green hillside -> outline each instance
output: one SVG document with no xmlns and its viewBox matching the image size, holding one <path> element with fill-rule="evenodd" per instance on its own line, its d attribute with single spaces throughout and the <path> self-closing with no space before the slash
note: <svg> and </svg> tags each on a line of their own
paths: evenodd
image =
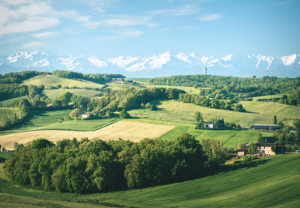
<svg viewBox="0 0 300 208">
<path fill-rule="evenodd" d="M 53 99 L 62 95 L 66 93 L 67 92 L 69 92 L 75 95 L 85 96 L 86 97 L 96 95 L 101 95 L 102 93 L 97 91 L 81 89 L 55 89 L 51 90 L 44 90 L 43 93 L 46 96 L 52 99 Z"/>
<path fill-rule="evenodd" d="M 218 172 L 213 173 L 208 176 L 197 179 L 184 182 L 141 189 L 136 189 L 105 193 L 98 193 L 81 195 L 79 194 L 48 192 L 28 189 L 19 186 L 15 186 L 9 182 L 2 169 L 3 164 L 0 164 L 0 198 L 3 199 L 3 196 L 10 200 L 6 200 L 6 207 L 14 203 L 19 202 L 19 206 L 28 203 L 33 203 L 37 202 L 44 203 L 50 202 L 59 204 L 68 207 L 91 207 L 96 206 L 93 203 L 110 206 L 143 207 L 298 207 L 300 200 L 300 192 L 299 188 L 300 180 L 299 164 L 300 154 L 287 154 L 283 155 L 272 156 L 250 162 L 245 165 L 232 165 Z M 1 207 L 4 203 L 0 202 Z M 12 198 L 7 198 L 8 195 Z"/>
<path fill-rule="evenodd" d="M 69 115 L 72 109 L 68 109 L 66 110 L 53 110 L 49 111 L 39 110 L 34 110 L 30 111 L 29 118 L 22 124 L 17 127 L 10 130 L 2 131 L 0 132 L 0 136 L 5 135 L 26 132 L 30 131 L 45 130 L 63 130 L 84 131 L 92 131 L 100 128 L 107 125 L 115 122 L 119 120 L 115 118 L 104 119 L 90 120 L 81 120 L 75 121 L 75 120 L 63 122 L 64 123 L 59 123 L 59 120 L 64 117 Z"/>
<path fill-rule="evenodd" d="M 22 99 L 28 99 L 28 96 L 20 96 L 22 97 L 18 97 L 6 100 L 2 101 L 0 102 L 2 102 L 2 106 L 4 107 L 9 104 L 15 100 Z"/>
<path fill-rule="evenodd" d="M 99 88 L 103 87 L 103 85 L 88 81 L 84 80 L 79 81 L 70 79 L 63 78 L 53 75 L 40 75 L 38 76 L 37 76 L 27 80 L 25 80 L 23 84 L 28 85 L 43 85 L 47 88 L 51 86 L 55 86 L 59 84 L 63 87 L 63 86 L 74 87 L 72 86 L 80 87 Z"/>
<path fill-rule="evenodd" d="M 5 121 L 9 121 L 14 122 L 15 120 L 15 115 L 18 120 L 21 116 L 20 112 L 18 108 L 0 108 L 0 126 L 2 126 Z"/>
<path fill-rule="evenodd" d="M 224 110 L 217 109 L 205 107 L 200 106 L 188 103 L 184 103 L 173 100 L 165 101 L 156 100 L 152 102 L 152 103 L 157 105 L 158 109 L 157 111 L 151 111 L 143 109 L 138 109 L 129 111 L 131 115 L 135 115 L 144 118 L 155 120 L 170 121 L 182 123 L 194 123 L 194 116 L 196 111 L 200 111 L 203 115 L 204 121 L 212 121 L 213 119 L 217 119 L 224 118 L 225 122 L 233 122 L 239 124 L 243 127 L 249 128 L 252 125 L 256 123 L 267 124 L 273 123 L 273 118 L 276 114 L 278 122 L 287 119 L 295 119 L 300 118 L 300 107 L 293 106 L 276 103 L 271 103 L 243 101 L 238 103 L 243 105 L 247 112 L 240 112 Z"/>
<path fill-rule="evenodd" d="M 136 193 L 118 198 L 113 198 L 107 201 L 114 203 L 130 206 L 145 207 L 298 207 L 300 202 L 300 191 L 299 187 L 300 181 L 300 171 L 299 166 L 300 154 L 288 154 L 269 157 L 251 162 L 246 167 L 234 170 L 234 168 L 219 172 L 203 178 L 169 185 L 143 189 Z"/>
</svg>

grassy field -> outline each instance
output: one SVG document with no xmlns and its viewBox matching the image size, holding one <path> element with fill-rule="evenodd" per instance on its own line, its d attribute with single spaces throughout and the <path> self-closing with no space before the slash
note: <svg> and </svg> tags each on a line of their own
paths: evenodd
<svg viewBox="0 0 300 208">
<path fill-rule="evenodd" d="M 22 124 L 10 130 L 2 131 L 0 132 L 0 136 L 3 135 L 13 134 L 31 131 L 46 130 L 63 130 L 84 131 L 93 131 L 108 125 L 117 121 L 118 121 L 118 118 L 100 119 L 93 120 L 89 120 L 67 121 L 59 124 L 59 120 L 64 117 L 69 115 L 72 109 L 66 109 L 64 110 L 55 110 L 51 111 L 37 110 L 31 110 L 28 119 Z"/>
<path fill-rule="evenodd" d="M 300 154 L 286 154 L 284 155 L 272 156 L 250 162 L 246 165 L 231 165 L 222 170 L 201 178 L 184 182 L 141 189 L 137 189 L 105 193 L 98 193 L 83 195 L 71 193 L 63 193 L 49 192 L 27 189 L 23 187 L 16 186 L 9 182 L 2 169 L 3 164 L 0 164 L 0 198 L 5 200 L 0 202 L 1 207 L 11 207 L 15 203 L 17 207 L 30 207 L 39 206 L 32 203 L 52 203 L 68 207 L 93 207 L 93 204 L 75 203 L 76 201 L 97 202 L 104 203 L 106 202 L 125 206 L 144 207 L 298 207 L 300 200 L 300 193 L 299 186 L 300 182 L 299 165 Z M 52 207 L 55 206 L 51 204 L 46 207 Z"/>
<path fill-rule="evenodd" d="M 143 109 L 138 109 L 129 111 L 130 114 L 136 116 L 153 120 L 161 120 L 177 122 L 182 123 L 194 123 L 194 115 L 196 111 L 200 111 L 203 115 L 204 121 L 212 121 L 213 119 L 217 119 L 224 118 L 225 122 L 233 122 L 239 124 L 243 127 L 249 128 L 252 124 L 259 123 L 264 124 L 273 123 L 273 118 L 276 114 L 278 122 L 285 119 L 295 119 L 300 118 L 300 108 L 298 107 L 274 103 L 253 102 L 245 101 L 240 102 L 248 112 L 242 112 L 230 111 L 198 106 L 193 104 L 188 103 L 184 103 L 173 100 L 165 101 L 156 100 L 152 102 L 152 103 L 157 105 L 158 109 L 157 111 L 151 111 Z"/>
<path fill-rule="evenodd" d="M 15 100 L 22 99 L 28 99 L 28 96 L 20 96 L 22 97 L 18 97 L 6 100 L 2 101 L 0 102 L 2 102 L 2 106 L 4 107 L 9 104 Z"/>
<path fill-rule="evenodd" d="M 91 90 L 77 89 L 56 89 L 54 90 L 45 90 L 43 91 L 43 95 L 52 99 L 53 99 L 60 96 L 61 95 L 65 94 L 67 92 L 73 93 L 74 95 L 78 95 L 87 97 L 97 95 L 103 94 L 100 92 Z"/>
<path fill-rule="evenodd" d="M 143 82 L 147 83 L 150 78 L 127 78 L 124 80 L 132 80 L 138 82 Z"/>
<path fill-rule="evenodd" d="M 59 84 L 62 86 L 66 86 L 71 87 L 75 86 L 80 87 L 100 88 L 104 86 L 103 85 L 88 81 L 82 80 L 80 81 L 58 77 L 54 75 L 39 75 L 27 80 L 25 80 L 23 84 L 28 85 L 43 85 L 47 88 L 51 86 L 55 86 Z"/>
<path fill-rule="evenodd" d="M 224 146 L 236 148 L 237 144 L 245 141 L 250 142 L 256 142 L 256 134 L 261 132 L 263 136 L 273 135 L 270 132 L 246 130 L 225 130 L 195 129 L 195 125 L 191 124 L 185 124 L 167 121 L 161 121 L 145 119 L 127 119 L 126 122 L 137 122 L 153 124 L 166 125 L 174 126 L 176 127 L 159 137 L 164 140 L 172 140 L 179 136 L 180 134 L 184 133 L 188 133 L 195 136 L 197 140 L 206 139 L 210 139 L 223 141 Z"/>
<path fill-rule="evenodd" d="M 60 140 L 67 138 L 71 139 L 75 137 L 79 139 L 86 137 L 92 140 L 99 139 L 106 140 L 123 138 L 121 139 L 130 140 L 136 142 L 144 138 L 151 138 L 151 139 L 159 137 L 174 128 L 174 126 L 153 124 L 137 122 L 124 122 L 120 121 L 116 123 L 113 123 L 119 120 L 118 118 L 110 119 L 90 120 L 90 125 L 96 125 L 94 126 L 102 129 L 94 131 L 74 131 L 52 130 L 46 130 L 25 132 L 7 135 L 0 136 L 0 144 L 7 149 L 13 149 L 14 141 L 24 145 L 28 144 L 33 140 L 40 138 L 44 138 L 55 143 Z M 71 128 L 76 129 L 75 128 L 83 125 L 87 125 L 86 121 L 70 121 L 61 124 L 61 125 L 66 124 L 60 128 L 62 129 Z M 99 121 L 103 122 L 103 126 L 99 126 Z"/>
<path fill-rule="evenodd" d="M 2 126 L 5 121 L 9 121 L 14 122 L 15 120 L 15 114 L 17 119 L 21 117 L 21 116 L 20 112 L 18 108 L 2 108 L 4 107 L 0 108 L 0 126 Z"/>
</svg>

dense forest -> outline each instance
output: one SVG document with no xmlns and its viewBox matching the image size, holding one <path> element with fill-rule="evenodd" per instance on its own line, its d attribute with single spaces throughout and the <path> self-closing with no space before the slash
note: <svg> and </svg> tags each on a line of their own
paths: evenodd
<svg viewBox="0 0 300 208">
<path fill-rule="evenodd" d="M 150 84 L 158 85 L 181 86 L 193 87 L 201 89 L 201 95 L 208 96 L 212 98 L 219 98 L 226 99 L 230 93 L 240 93 L 240 96 L 245 97 L 250 97 L 267 95 L 284 94 L 289 94 L 298 89 L 299 91 L 300 83 L 300 77 L 292 78 L 281 78 L 265 76 L 262 78 L 243 78 L 227 76 L 200 75 L 199 75 L 179 75 L 181 76 L 161 77 L 148 80 Z M 209 88 L 211 89 L 204 89 Z"/>
<path fill-rule="evenodd" d="M 18 84 L 22 82 L 24 80 L 29 79 L 35 76 L 42 75 L 53 74 L 50 72 L 46 72 L 28 71 L 21 71 L 23 72 L 19 72 L 13 73 L 13 72 L 2 75 L 0 73 L 0 84 Z"/>
<path fill-rule="evenodd" d="M 144 139 L 136 143 L 129 141 L 125 141 L 121 139 L 117 140 L 104 141 L 100 140 L 90 141 L 86 138 L 79 141 L 77 139 L 69 140 L 65 139 L 57 142 L 56 145 L 49 141 L 44 139 L 38 139 L 25 146 L 16 144 L 16 150 L 5 163 L 4 169 L 9 178 L 18 185 L 29 185 L 32 187 L 47 190 L 55 190 L 59 192 L 69 192 L 86 193 L 115 190 L 127 188 L 139 188 L 182 181 L 199 177 L 219 167 L 225 163 L 226 157 L 219 141 L 213 140 L 203 140 L 199 143 L 194 136 L 184 133 L 172 141 L 163 141 L 159 139 Z M 206 154 L 206 159 L 202 155 Z M 208 160 L 205 164 L 203 160 Z"/>
</svg>

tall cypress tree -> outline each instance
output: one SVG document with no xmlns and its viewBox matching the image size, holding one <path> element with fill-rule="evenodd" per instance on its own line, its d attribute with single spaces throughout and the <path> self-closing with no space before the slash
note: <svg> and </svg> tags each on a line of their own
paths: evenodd
<svg viewBox="0 0 300 208">
<path fill-rule="evenodd" d="M 273 123 L 276 124 L 277 124 L 277 119 L 275 114 L 274 116 Z"/>
</svg>

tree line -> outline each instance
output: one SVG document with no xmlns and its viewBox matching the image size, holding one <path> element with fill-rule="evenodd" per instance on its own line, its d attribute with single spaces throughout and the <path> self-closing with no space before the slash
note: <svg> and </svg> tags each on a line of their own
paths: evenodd
<svg viewBox="0 0 300 208">
<path fill-rule="evenodd" d="M 4 75 L 1 75 L 0 73 L 0 84 L 18 84 L 27 79 L 29 79 L 35 76 L 42 75 L 53 74 L 50 72 L 46 72 L 28 71 L 23 71 L 21 72 L 11 72 Z"/>
<path fill-rule="evenodd" d="M 267 95 L 273 95 L 281 93 L 291 93 L 300 86 L 300 76 L 295 78 L 279 78 L 275 76 L 270 77 L 265 75 L 263 78 L 243 78 L 227 76 L 200 75 L 179 75 L 181 76 L 163 77 L 154 78 L 147 81 L 151 84 L 158 85 L 181 86 L 193 87 L 201 89 L 201 95 L 209 96 L 212 98 L 225 99 L 230 96 L 229 93 L 237 94 L 241 97 L 251 97 Z M 204 89 L 209 88 L 211 89 Z"/>
<path fill-rule="evenodd" d="M 67 192 L 86 193 L 115 190 L 127 188 L 138 188 L 171 183 L 197 178 L 211 171 L 221 167 L 225 162 L 226 156 L 219 141 L 215 140 L 205 140 L 197 141 L 194 136 L 184 133 L 172 141 L 165 141 L 158 139 L 144 139 L 136 143 L 120 139 L 118 140 L 101 141 L 101 140 L 90 141 L 86 138 L 79 141 L 75 138 L 71 140 L 66 139 L 58 141 L 56 145 L 49 141 L 44 139 L 38 139 L 33 141 L 28 145 L 19 145 L 15 151 L 6 162 L 3 168 L 8 177 L 16 184 L 46 190 L 54 190 L 60 192 Z"/>
<path fill-rule="evenodd" d="M 298 106 L 296 105 L 300 104 L 300 89 L 299 89 L 293 92 L 291 93 L 293 94 L 288 95 L 284 95 L 280 98 L 263 99 L 257 99 L 258 102 L 271 102 L 283 104 L 290 105 Z"/>
</svg>

